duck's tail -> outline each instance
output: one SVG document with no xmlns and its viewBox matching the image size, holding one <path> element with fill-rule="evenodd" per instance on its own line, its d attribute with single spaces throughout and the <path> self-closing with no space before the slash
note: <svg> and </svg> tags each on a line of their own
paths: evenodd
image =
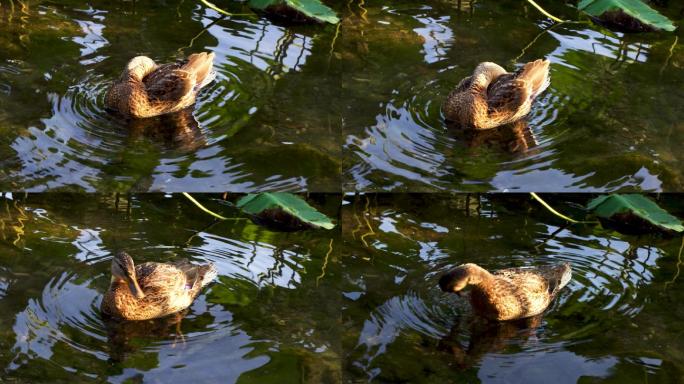
<svg viewBox="0 0 684 384">
<path fill-rule="evenodd" d="M 545 59 L 539 59 L 525 64 L 519 71 L 517 78 L 526 81 L 526 83 L 530 85 L 530 97 L 533 99 L 543 92 L 550 84 L 549 69 L 550 61 Z"/>
<path fill-rule="evenodd" d="M 202 288 L 207 285 L 213 281 L 218 275 L 218 271 L 213 263 L 209 263 L 198 267 L 199 271 L 199 275 L 198 279 L 201 283 Z"/>
<path fill-rule="evenodd" d="M 201 52 L 189 56 L 187 62 L 183 65 L 182 69 L 192 74 L 194 74 L 195 78 L 196 90 L 198 90 L 212 81 L 216 75 L 213 69 L 213 61 L 215 54 L 212 52 Z"/>
</svg>

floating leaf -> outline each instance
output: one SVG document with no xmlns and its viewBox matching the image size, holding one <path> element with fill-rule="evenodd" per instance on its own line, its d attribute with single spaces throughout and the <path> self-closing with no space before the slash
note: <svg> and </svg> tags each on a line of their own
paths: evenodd
<svg viewBox="0 0 684 384">
<path fill-rule="evenodd" d="M 256 223 L 262 224 L 284 230 L 296 230 L 310 228 L 320 228 L 331 229 L 335 226 L 329 218 L 312 207 L 305 201 L 293 193 L 268 193 L 250 194 L 240 199 L 237 203 L 237 207 L 241 209 L 246 213 L 252 215 Z"/>
<path fill-rule="evenodd" d="M 661 208 L 654 202 L 645 196 L 638 194 L 628 194 L 626 195 L 614 194 L 597 197 L 588 203 L 587 208 L 592 211 L 595 215 L 601 219 L 607 220 L 607 223 L 617 228 L 625 229 L 626 231 L 637 232 L 649 231 L 654 227 L 663 231 L 680 232 L 684 232 L 684 226 L 678 218 L 670 214 Z"/>
<path fill-rule="evenodd" d="M 672 21 L 647 5 L 642 0 L 583 0 L 578 4 L 578 8 L 610 27 L 629 32 L 647 31 L 658 29 L 672 31 L 676 29 Z"/>
<path fill-rule="evenodd" d="M 312 19 L 322 22 L 326 22 L 334 24 L 338 23 L 339 19 L 334 11 L 330 8 L 322 3 L 318 0 L 250 0 L 249 5 L 253 8 L 268 11 L 277 14 L 285 15 L 293 11 L 306 17 Z"/>
</svg>

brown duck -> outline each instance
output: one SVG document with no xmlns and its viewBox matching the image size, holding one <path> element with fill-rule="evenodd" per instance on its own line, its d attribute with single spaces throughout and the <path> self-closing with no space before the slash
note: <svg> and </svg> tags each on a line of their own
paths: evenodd
<svg viewBox="0 0 684 384">
<path fill-rule="evenodd" d="M 130 60 L 120 77 L 109 89 L 105 98 L 105 104 L 108 109 L 115 111 L 126 117 L 137 118 L 146 118 L 179 111 L 194 104 L 196 96 L 200 89 L 212 81 L 216 74 L 212 70 L 214 54 L 204 52 L 190 55 L 186 60 L 174 63 L 158 65 L 151 59 L 145 56 L 139 56 Z"/>
<path fill-rule="evenodd" d="M 101 311 L 105 314 L 119 319 L 130 320 L 145 320 L 162 317 L 178 312 L 190 306 L 201 290 L 216 277 L 217 272 L 213 264 L 193 265 L 186 260 L 170 264 L 149 262 L 135 266 L 131 257 L 125 252 L 120 252 L 113 258 L 111 268 L 112 276 L 110 286 L 101 303 Z"/>
<path fill-rule="evenodd" d="M 540 59 L 526 64 L 516 72 L 510 73 L 495 63 L 485 62 L 478 65 L 472 75 L 463 79 L 449 95 L 443 105 L 443 109 L 446 119 L 455 123 L 462 127 L 478 129 L 489 129 L 519 120 L 530 112 L 532 101 L 550 85 L 549 72 L 549 61 Z"/>
<path fill-rule="evenodd" d="M 521 319 L 531 317 L 542 313 L 548 306 L 558 293 L 571 279 L 571 266 L 567 263 L 557 265 L 532 268 L 514 268 L 498 270 L 492 273 L 471 262 L 457 267 L 440 278 L 439 285 L 443 291 L 460 293 L 467 286 L 471 285 L 470 301 L 474 311 L 479 315 L 486 318 L 499 321 Z"/>
</svg>

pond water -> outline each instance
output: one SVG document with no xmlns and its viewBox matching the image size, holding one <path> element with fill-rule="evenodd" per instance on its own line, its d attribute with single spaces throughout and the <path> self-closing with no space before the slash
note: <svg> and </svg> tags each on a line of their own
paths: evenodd
<svg viewBox="0 0 684 384">
<path fill-rule="evenodd" d="M 232 219 L 217 223 L 180 195 L 143 194 L 139 195 L 16 194 L 0 200 L 0 377 L 9 382 L 162 382 L 177 381 L 265 383 L 318 382 L 553 382 L 564 383 L 605 381 L 622 383 L 677 382 L 684 376 L 684 360 L 681 321 L 684 315 L 681 238 L 625 236 L 591 224 L 567 226 L 524 195 L 370 194 L 352 196 L 310 194 L 307 200 L 339 224 L 335 229 L 286 233 L 269 231 L 253 224 L 230 205 L 239 196 L 195 195 L 204 205 Z M 170 261 L 185 257 L 195 262 L 215 262 L 219 278 L 200 295 L 182 320 L 110 324 L 100 318 L 98 306 L 109 281 L 110 256 L 118 249 L 127 249 L 137 261 Z M 442 293 L 436 285 L 439 275 L 458 263 L 475 262 L 488 269 L 562 262 L 572 263 L 573 279 L 542 318 L 530 323 L 489 326 L 475 318 L 464 299 Z M 544 196 L 559 211 L 581 218 L 589 195 Z M 658 202 L 675 215 L 684 216 L 684 206 L 677 196 L 663 195 Z"/>
<path fill-rule="evenodd" d="M 684 141 L 684 89 L 683 32 L 624 35 L 590 24 L 563 2 L 547 5 L 552 13 L 583 22 L 554 25 L 523 1 L 327 1 L 342 18 L 339 25 L 284 25 L 256 15 L 225 17 L 193 0 L 136 2 L 10 1 L 0 2 L 0 190 L 138 191 L 218 191 L 291 190 L 319 192 L 361 191 L 512 190 L 528 191 L 681 190 L 684 185 L 681 145 Z M 445 127 L 439 106 L 450 89 L 480 61 L 495 61 L 510 69 L 541 56 L 551 60 L 552 85 L 535 104 L 526 122 L 475 136 Z M 217 79 L 200 95 L 195 110 L 174 119 L 156 119 L 129 125 L 103 111 L 103 93 L 131 57 L 143 53 L 162 63 L 207 49 L 216 53 Z M 683 17 L 679 1 L 660 1 L 659 10 L 680 24 Z M 251 12 L 240 2 L 218 2 L 235 14 Z"/>
</svg>

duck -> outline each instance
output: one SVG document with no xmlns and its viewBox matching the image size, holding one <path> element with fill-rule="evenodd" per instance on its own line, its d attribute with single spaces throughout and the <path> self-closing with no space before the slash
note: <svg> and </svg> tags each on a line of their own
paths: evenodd
<svg viewBox="0 0 684 384">
<path fill-rule="evenodd" d="M 177 112 L 193 105 L 200 89 L 210 83 L 216 76 L 213 67 L 214 52 L 203 52 L 190 55 L 186 60 L 160 65 L 156 64 L 152 59 L 146 56 L 137 56 L 130 60 L 121 75 L 111 86 L 108 90 L 105 97 L 105 107 L 109 110 L 118 113 L 126 118 L 141 119 Z"/>
<path fill-rule="evenodd" d="M 174 263 L 165 263 L 147 262 L 136 266 L 131 256 L 124 251 L 120 251 L 113 257 L 111 265 L 111 280 L 110 285 L 103 298 L 101 305 L 101 312 L 112 318 L 124 320 L 147 320 L 164 317 L 182 311 L 190 306 L 203 288 L 216 278 L 217 270 L 213 264 L 195 265 L 185 260 Z"/>
<path fill-rule="evenodd" d="M 529 267 L 502 269 L 492 273 L 474 263 L 467 263 L 457 267 L 440 277 L 439 286 L 442 291 L 460 294 L 467 286 L 471 286 L 470 299 L 471 306 L 476 314 L 487 319 L 498 321 L 518 320 L 532 317 L 543 313 L 562 288 L 567 285 L 572 276 L 570 263 L 537 267 Z"/>
<path fill-rule="evenodd" d="M 464 128 L 471 128 L 479 130 L 490 129 L 514 122 L 521 119 L 530 112 L 532 103 L 550 84 L 549 69 L 550 62 L 543 58 L 527 63 L 515 72 L 510 73 L 496 63 L 490 62 L 483 62 L 478 65 L 471 76 L 464 78 L 448 96 L 442 107 L 446 120 Z"/>
</svg>

